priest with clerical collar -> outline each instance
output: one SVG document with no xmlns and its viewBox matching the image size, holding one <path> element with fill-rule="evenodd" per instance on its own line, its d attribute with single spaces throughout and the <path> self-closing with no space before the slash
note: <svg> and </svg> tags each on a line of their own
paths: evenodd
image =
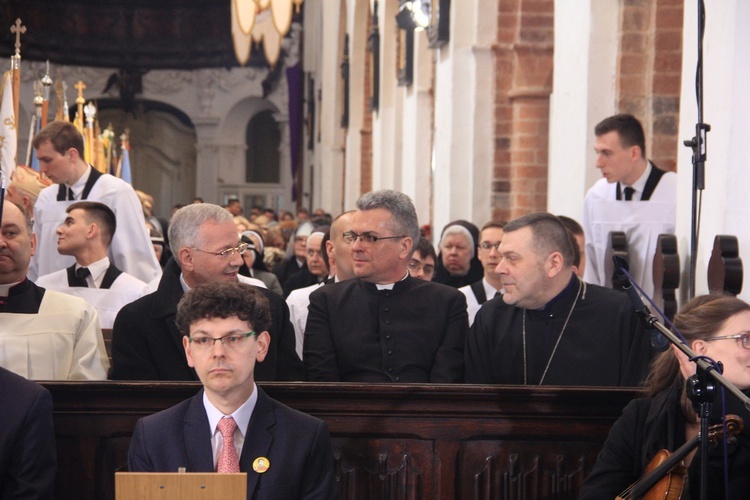
<svg viewBox="0 0 750 500">
<path fill-rule="evenodd" d="M 463 347 L 468 326 L 465 296 L 454 288 L 412 277 L 407 270 L 419 235 L 419 228 L 415 207 L 407 195 L 393 190 L 382 190 L 364 194 L 358 200 L 349 228 L 342 236 L 350 246 L 354 278 L 320 287 L 310 294 L 303 350 L 305 367 L 310 381 L 433 383 L 454 383 L 463 380 Z"/>
<path fill-rule="evenodd" d="M 652 356 L 650 342 L 626 295 L 613 290 L 586 283 L 576 277 L 573 267 L 575 239 L 557 217 L 549 213 L 539 212 L 525 215 L 506 224 L 499 250 L 501 258 L 496 271 L 502 278 L 504 294 L 485 303 L 479 311 L 468 336 L 465 351 L 466 382 L 500 384 L 597 386 L 638 386 L 645 375 Z"/>
</svg>

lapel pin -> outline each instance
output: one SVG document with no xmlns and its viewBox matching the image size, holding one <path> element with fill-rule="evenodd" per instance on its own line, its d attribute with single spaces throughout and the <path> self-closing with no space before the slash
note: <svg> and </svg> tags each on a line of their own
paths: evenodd
<svg viewBox="0 0 750 500">
<path fill-rule="evenodd" d="M 254 471 L 260 474 L 264 473 L 269 469 L 270 465 L 270 461 L 265 457 L 257 457 L 253 462 L 252 467 Z"/>
</svg>

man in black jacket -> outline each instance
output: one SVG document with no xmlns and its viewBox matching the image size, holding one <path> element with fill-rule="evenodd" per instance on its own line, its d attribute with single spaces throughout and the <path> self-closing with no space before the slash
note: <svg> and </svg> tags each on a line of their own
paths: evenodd
<svg viewBox="0 0 750 500">
<path fill-rule="evenodd" d="M 392 382 L 414 383 L 419 382 L 445 383 L 460 382 L 463 376 L 463 345 L 468 328 L 466 302 L 463 295 L 453 288 L 411 277 L 407 270 L 419 233 L 416 213 L 410 199 L 402 193 L 385 190 L 365 194 L 358 200 L 350 231 L 343 235 L 351 244 L 353 269 L 356 278 L 324 286 L 310 294 L 309 313 L 305 331 L 303 357 L 309 380 L 321 381 Z"/>
<path fill-rule="evenodd" d="M 113 367 L 109 378 L 120 380 L 198 380 L 195 371 L 188 366 L 182 343 L 182 336 L 175 323 L 177 304 L 187 290 L 204 283 L 220 280 L 248 282 L 249 278 L 237 275 L 247 245 L 240 241 L 230 213 L 218 206 L 210 204 L 194 204 L 182 208 L 174 215 L 169 228 L 173 257 L 165 268 L 157 290 L 127 305 L 121 309 L 114 323 L 112 349 Z M 271 341 L 267 357 L 256 369 L 256 380 L 304 380 L 303 365 L 296 353 L 294 332 L 290 322 L 288 309 L 282 297 L 264 288 L 258 288 L 269 300 L 273 326 L 269 330 Z"/>
</svg>

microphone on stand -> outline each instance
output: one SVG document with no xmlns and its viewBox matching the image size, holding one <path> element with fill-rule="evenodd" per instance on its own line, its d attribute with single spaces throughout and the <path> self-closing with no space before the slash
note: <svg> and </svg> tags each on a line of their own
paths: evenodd
<svg viewBox="0 0 750 500">
<path fill-rule="evenodd" d="M 624 290 L 627 294 L 636 312 L 643 322 L 651 338 L 651 344 L 652 348 L 659 352 L 666 351 L 669 347 L 669 341 L 656 329 L 651 325 L 652 313 L 644 303 L 634 286 L 631 280 L 626 273 L 628 270 L 628 263 L 621 257 L 617 256 L 613 256 L 613 260 L 616 268 L 617 276 Z"/>
</svg>

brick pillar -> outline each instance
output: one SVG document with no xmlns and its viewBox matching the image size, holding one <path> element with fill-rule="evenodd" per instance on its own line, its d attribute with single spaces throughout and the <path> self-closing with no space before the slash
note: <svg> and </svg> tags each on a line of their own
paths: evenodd
<svg viewBox="0 0 750 500">
<path fill-rule="evenodd" d="M 513 105 L 513 118 L 514 128 L 511 146 L 511 182 L 512 186 L 511 203 L 511 218 L 535 211 L 545 210 L 547 199 L 547 160 L 549 133 L 549 95 L 551 91 L 552 47 L 548 45 L 517 45 L 516 50 L 517 63 L 515 75 L 517 80 L 510 94 Z"/>
<path fill-rule="evenodd" d="M 500 0 L 498 47 L 496 51 L 497 95 L 495 114 L 496 127 L 495 179 L 493 185 L 493 217 L 508 220 L 531 211 L 545 210 L 547 203 L 547 170 L 549 114 L 549 96 L 552 90 L 553 40 L 553 22 L 554 2 L 550 0 Z"/>
<path fill-rule="evenodd" d="M 623 6 L 618 67 L 618 108 L 620 112 L 631 113 L 640 119 L 646 133 L 646 156 L 663 169 L 676 170 L 676 156 L 681 143 L 677 135 L 678 131 L 682 52 L 683 4 L 672 0 L 626 2 Z"/>
</svg>

